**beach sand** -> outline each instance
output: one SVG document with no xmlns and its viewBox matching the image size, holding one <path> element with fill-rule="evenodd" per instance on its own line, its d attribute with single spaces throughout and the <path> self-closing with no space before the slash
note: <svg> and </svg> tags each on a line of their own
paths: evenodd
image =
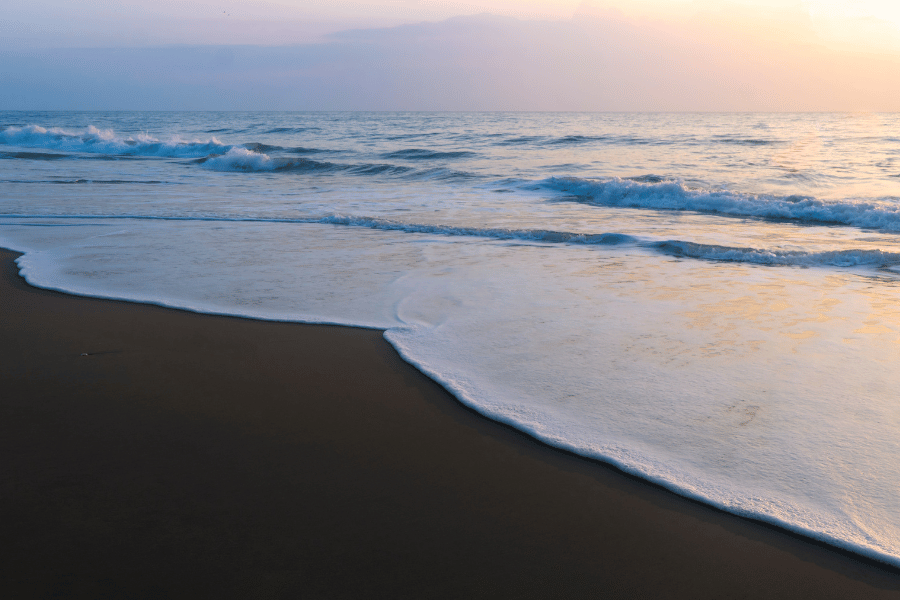
<svg viewBox="0 0 900 600">
<path fill-rule="evenodd" d="M 1 252 L 0 267 L 0 596 L 11 598 L 136 598 L 183 597 L 206 598 L 554 598 L 900 598 L 900 573 L 765 526 L 714 510 L 590 461 L 555 450 L 466 409 L 440 387 L 404 362 L 376 330 L 266 322 L 198 314 L 144 305 L 71 296 L 30 287 L 18 276 L 12 252 Z"/>
</svg>

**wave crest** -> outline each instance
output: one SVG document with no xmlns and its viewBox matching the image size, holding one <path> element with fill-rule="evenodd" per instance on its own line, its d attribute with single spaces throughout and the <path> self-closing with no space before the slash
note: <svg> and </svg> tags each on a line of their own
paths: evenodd
<svg viewBox="0 0 900 600">
<path fill-rule="evenodd" d="M 225 152 L 231 148 L 213 137 L 205 141 L 198 140 L 186 141 L 176 137 L 166 141 L 160 140 L 147 134 L 125 137 L 118 136 L 111 128 L 102 130 L 92 125 L 79 131 L 30 125 L 23 127 L 8 127 L 0 133 L 0 144 L 74 152 L 127 156 L 147 156 L 181 158 L 190 158 Z"/>
<path fill-rule="evenodd" d="M 785 196 L 744 194 L 728 191 L 714 191 L 693 189 L 676 180 L 656 181 L 640 181 L 632 179 L 613 178 L 602 180 L 554 177 L 538 182 L 537 188 L 566 194 L 581 202 L 611 207 L 690 211 L 721 214 L 730 216 L 785 220 L 814 224 L 835 224 L 889 231 L 900 231 L 900 205 L 886 200 L 851 201 L 828 201 L 800 195 Z"/>
</svg>

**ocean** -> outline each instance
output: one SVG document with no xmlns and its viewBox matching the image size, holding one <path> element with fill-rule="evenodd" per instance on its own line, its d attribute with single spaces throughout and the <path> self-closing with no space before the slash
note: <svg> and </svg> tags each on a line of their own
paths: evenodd
<svg viewBox="0 0 900 600">
<path fill-rule="evenodd" d="M 153 303 L 207 313 L 380 328 L 400 354 L 470 407 L 552 445 L 608 463 L 688 497 L 900 567 L 900 176 L 900 114 L 308 113 L 0 112 L 0 245 L 25 253 L 18 261 L 22 275 L 33 285 L 77 294 Z"/>
</svg>

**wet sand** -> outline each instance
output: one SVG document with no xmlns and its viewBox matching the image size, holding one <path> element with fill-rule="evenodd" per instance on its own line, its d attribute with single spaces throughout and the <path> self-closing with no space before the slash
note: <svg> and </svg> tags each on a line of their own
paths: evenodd
<svg viewBox="0 0 900 600">
<path fill-rule="evenodd" d="M 0 253 L 0 595 L 11 598 L 187 597 L 204 598 L 551 598 L 900 598 L 900 572 L 692 502 L 592 461 L 551 449 L 463 407 L 447 392 L 400 359 L 377 330 L 267 322 L 198 314 L 144 305 L 71 296 L 30 287 L 18 276 L 12 252 Z"/>
</svg>

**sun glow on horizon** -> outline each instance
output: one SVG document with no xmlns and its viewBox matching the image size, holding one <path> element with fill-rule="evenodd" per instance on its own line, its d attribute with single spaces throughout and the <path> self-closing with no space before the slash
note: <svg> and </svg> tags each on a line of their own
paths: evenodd
<svg viewBox="0 0 900 600">
<path fill-rule="evenodd" d="M 0 24 L 0 79 L 17 77 L 25 90 L 32 80 L 55 81 L 56 74 L 82 82 L 86 71 L 110 80 L 113 90 L 133 74 L 155 73 L 167 59 L 182 65 L 184 82 L 176 82 L 168 66 L 161 86 L 193 85 L 202 80 L 214 88 L 272 86 L 270 103 L 298 96 L 286 89 L 305 81 L 300 100 L 326 81 L 340 91 L 335 98 L 358 98 L 352 106 L 372 106 L 363 82 L 376 82 L 384 110 L 407 105 L 416 109 L 589 110 L 759 110 L 792 111 L 845 110 L 900 110 L 900 7 L 874 0 L 562 0 L 195 0 L 95 0 L 81 7 L 66 0 L 9 0 Z M 78 65 L 52 57 L 69 55 L 74 48 L 95 51 Z M 235 58 L 237 52 L 263 57 L 255 68 Z M 36 73 L 33 65 L 47 63 L 46 73 Z M 456 96 L 467 100 L 448 104 Z"/>
<path fill-rule="evenodd" d="M 892 0 L 478 0 L 199 0 L 189 3 L 173 0 L 97 0 L 86 5 L 76 5 L 67 0 L 8 0 L 0 26 L 0 48 L 33 47 L 149 46 L 171 44 L 247 44 L 280 45 L 321 41 L 326 34 L 348 29 L 378 28 L 487 13 L 527 20 L 575 20 L 592 15 L 627 19 L 669 28 L 681 28 L 714 39 L 719 29 L 790 43 L 821 43 L 844 51 L 900 54 L 900 3 Z"/>
<path fill-rule="evenodd" d="M 854 52 L 900 54 L 900 3 L 877 0 L 806 0 L 802 1 L 784 0 L 583 0 L 575 14 L 613 16 L 670 27 L 702 28 L 707 30 L 704 35 L 716 36 L 715 29 L 721 27 L 728 31 L 787 44 L 795 43 L 820 44 L 836 49 Z"/>
</svg>

